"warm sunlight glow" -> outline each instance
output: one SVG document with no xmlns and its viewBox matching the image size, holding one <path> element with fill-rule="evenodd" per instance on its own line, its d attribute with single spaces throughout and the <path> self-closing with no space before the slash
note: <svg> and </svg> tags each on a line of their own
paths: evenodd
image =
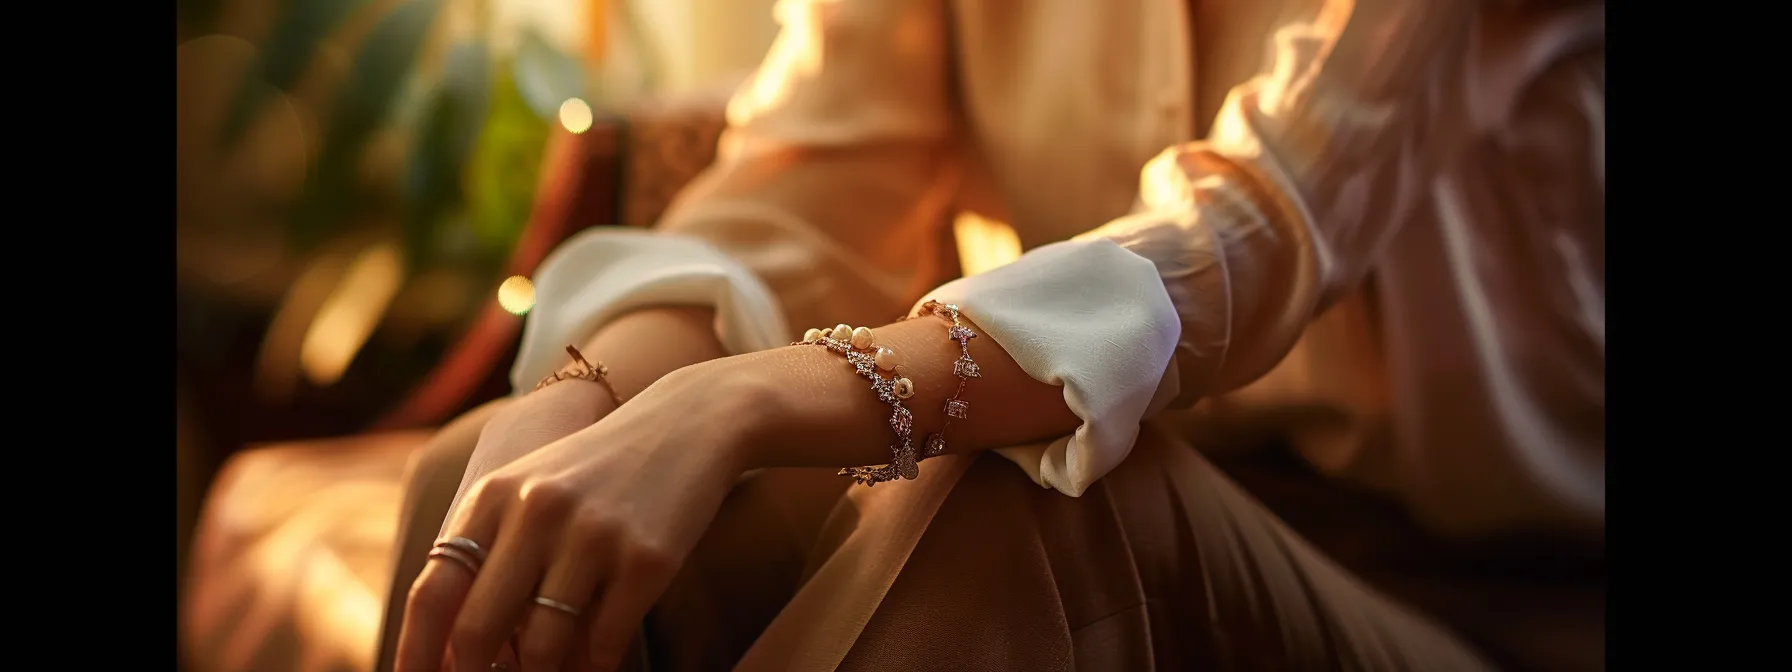
<svg viewBox="0 0 1792 672">
<path fill-rule="evenodd" d="M 327 386 L 338 381 L 372 333 L 400 287 L 402 273 L 400 252 L 394 244 L 385 243 L 376 245 L 362 252 L 350 265 L 311 323 L 300 350 L 300 364 L 308 380 L 319 386 Z"/>
<path fill-rule="evenodd" d="M 309 327 L 323 302 L 337 285 L 347 261 L 342 255 L 330 254 L 310 261 L 305 270 L 291 286 L 268 327 L 258 357 L 255 382 L 257 391 L 268 401 L 283 403 L 291 397 L 301 378 L 299 354 Z"/>
<path fill-rule="evenodd" d="M 505 279 L 498 289 L 497 298 L 500 306 L 510 313 L 517 315 L 526 314 L 533 306 L 535 302 L 535 293 L 533 285 L 529 278 L 518 275 Z"/>
<path fill-rule="evenodd" d="M 1021 255 L 1021 245 L 1015 230 L 1006 223 L 987 219 L 970 212 L 959 213 L 953 224 L 953 228 L 963 274 L 967 277 L 993 269 L 1014 261 Z"/>
<path fill-rule="evenodd" d="M 812 78 L 819 72 L 824 54 L 823 29 L 829 12 L 840 11 L 836 3 L 793 3 L 779 2 L 774 7 L 775 18 L 782 28 L 766 55 L 764 62 L 742 92 L 729 102 L 726 114 L 731 123 L 739 124 L 777 106 L 787 98 L 799 82 Z"/>
<path fill-rule="evenodd" d="M 580 134 L 590 129 L 594 120 L 593 111 L 586 102 L 578 98 L 572 98 L 565 101 L 560 108 L 559 117 L 562 125 L 569 131 L 575 134 Z"/>
<path fill-rule="evenodd" d="M 360 436 L 355 438 L 257 447 L 237 453 L 206 495 L 206 513 L 197 532 L 189 578 L 182 594 L 181 630 L 196 669 L 263 669 L 277 661 L 289 671 L 373 670 L 382 613 L 391 578 L 391 560 L 398 535 L 406 465 L 431 432 L 415 431 Z"/>
</svg>

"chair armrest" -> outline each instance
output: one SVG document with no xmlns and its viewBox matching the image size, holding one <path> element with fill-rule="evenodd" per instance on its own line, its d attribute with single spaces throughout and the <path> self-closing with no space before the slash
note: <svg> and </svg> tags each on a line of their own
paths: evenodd
<svg viewBox="0 0 1792 672">
<path fill-rule="evenodd" d="M 620 117 L 600 121 L 583 134 L 573 134 L 557 127 L 550 139 L 534 209 L 509 263 L 509 275 L 531 276 L 548 253 L 577 232 L 592 226 L 624 226 L 650 229 L 682 189 L 714 161 L 718 141 L 725 127 L 726 90 L 720 88 L 694 95 L 637 106 Z M 375 431 L 436 425 L 473 406 L 509 392 L 507 363 L 516 356 L 522 320 L 489 301 L 472 327 L 404 401 L 374 425 Z"/>
</svg>

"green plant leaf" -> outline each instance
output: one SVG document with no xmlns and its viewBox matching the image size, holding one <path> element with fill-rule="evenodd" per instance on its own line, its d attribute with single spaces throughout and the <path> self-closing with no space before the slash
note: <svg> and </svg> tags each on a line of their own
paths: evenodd
<svg viewBox="0 0 1792 672">
<path fill-rule="evenodd" d="M 464 199 L 461 181 L 463 169 L 488 115 L 492 90 L 490 51 L 488 46 L 480 41 L 453 46 L 446 55 L 443 73 L 436 87 L 429 92 L 422 115 L 414 129 L 406 183 L 405 241 L 410 258 L 425 266 L 434 255 L 436 234 L 445 214 L 459 207 Z"/>
<path fill-rule="evenodd" d="M 442 5 L 442 0 L 408 0 L 395 7 L 370 30 L 353 60 L 353 75 L 336 96 L 331 110 L 312 184 L 294 217 L 295 242 L 303 247 L 313 243 L 339 224 L 344 213 L 358 205 L 354 187 L 362 151 L 371 135 L 385 124 L 407 77 L 412 75 L 417 56 Z"/>
<path fill-rule="evenodd" d="M 533 28 L 524 28 L 516 53 L 514 63 L 514 75 L 517 88 L 528 107 L 544 120 L 557 120 L 560 107 L 567 99 L 582 96 L 584 92 L 584 67 L 577 59 L 556 49 Z"/>
<path fill-rule="evenodd" d="M 365 5 L 368 0 L 285 0 L 273 22 L 271 32 L 259 47 L 256 66 L 250 69 L 229 111 L 222 141 L 224 147 L 233 148 L 241 139 L 249 124 L 266 101 L 269 89 L 265 86 L 254 86 L 259 81 L 278 90 L 288 90 L 311 64 L 320 45 L 355 10 Z M 205 9 L 207 3 L 188 3 Z"/>
<path fill-rule="evenodd" d="M 405 79 L 411 74 L 419 52 L 442 5 L 442 0 L 409 0 L 397 6 L 370 31 L 354 61 L 354 74 L 340 93 L 331 115 L 330 134 L 346 144 L 355 145 L 385 120 Z"/>
<path fill-rule="evenodd" d="M 550 126 L 525 101 L 515 80 L 513 62 L 497 67 L 490 113 L 466 172 L 469 221 L 482 247 L 492 254 L 507 254 L 529 218 L 536 192 Z"/>
</svg>

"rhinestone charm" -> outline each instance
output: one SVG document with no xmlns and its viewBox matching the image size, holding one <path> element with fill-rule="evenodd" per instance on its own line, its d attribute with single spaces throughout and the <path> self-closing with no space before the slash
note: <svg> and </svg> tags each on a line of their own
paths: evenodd
<svg viewBox="0 0 1792 672">
<path fill-rule="evenodd" d="M 953 369 L 954 375 L 963 378 L 980 378 L 980 370 L 977 364 L 969 357 L 965 356 L 955 361 Z"/>
<path fill-rule="evenodd" d="M 932 457 L 944 454 L 946 446 L 945 441 L 942 435 L 938 433 L 928 435 L 925 444 L 924 457 Z"/>
<path fill-rule="evenodd" d="M 897 456 L 897 461 L 895 465 L 897 474 L 905 480 L 913 480 L 918 478 L 919 470 L 913 446 L 905 442 L 904 446 Z"/>
<path fill-rule="evenodd" d="M 966 419 L 968 416 L 968 403 L 961 400 L 954 399 L 946 402 L 944 410 L 949 417 L 957 419 Z"/>
<path fill-rule="evenodd" d="M 898 408 L 891 418 L 890 423 L 893 429 L 897 432 L 899 436 L 905 436 L 912 430 L 912 414 L 906 408 Z"/>
<path fill-rule="evenodd" d="M 897 479 L 896 469 L 892 466 L 887 465 L 882 467 L 853 467 L 840 470 L 837 475 L 850 477 L 855 483 L 871 487 L 878 483 Z"/>
<path fill-rule="evenodd" d="M 970 339 L 976 337 L 976 333 L 967 327 L 959 326 L 950 327 L 949 334 L 949 338 L 962 344 L 966 342 Z"/>
</svg>

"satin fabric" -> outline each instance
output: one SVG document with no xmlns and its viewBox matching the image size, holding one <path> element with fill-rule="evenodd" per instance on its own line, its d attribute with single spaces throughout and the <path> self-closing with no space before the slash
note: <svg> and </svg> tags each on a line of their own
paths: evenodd
<svg viewBox="0 0 1792 672">
<path fill-rule="evenodd" d="M 1070 440 L 1003 451 L 1039 482 L 1075 495 L 1125 458 L 1131 439 L 1094 428 L 1133 425 L 1172 398 L 1180 405 L 1211 398 L 1213 424 L 1250 422 L 1268 408 L 1325 408 L 1313 422 L 1282 426 L 1316 467 L 1395 496 L 1436 533 L 1470 540 L 1545 529 L 1596 543 L 1603 526 L 1603 3 L 1499 4 L 1374 1 L 1203 3 L 1193 13 L 1179 0 L 1016 2 L 793 0 L 778 5 L 784 31 L 760 71 L 734 99 L 719 161 L 675 203 L 660 229 L 710 245 L 744 269 L 730 281 L 763 286 L 789 321 L 780 327 L 885 323 L 953 275 L 945 226 L 961 210 L 1013 225 L 1028 249 L 1071 238 L 1079 251 L 1115 245 L 1137 258 L 1087 256 L 1106 271 L 1036 253 L 955 286 L 981 326 L 1000 335 L 1062 300 L 1008 279 L 1055 275 L 1146 318 L 1169 315 L 1171 324 L 1148 323 L 1128 367 L 1102 366 L 1081 355 L 1093 344 L 1077 329 L 1059 329 L 1027 347 L 995 337 L 1027 371 L 1058 370 L 1069 395 L 1154 393 L 1105 417 L 1066 396 L 1087 424 Z M 964 466 L 961 459 L 930 460 L 921 480 L 847 494 L 862 516 L 741 661 L 741 669 L 830 669 L 847 655 Z M 577 340 L 530 324 L 525 353 Z M 579 283 L 577 263 L 544 270 L 538 284 Z M 1133 374 L 1153 367 L 1164 373 L 1147 385 Z M 518 366 L 518 382 L 543 373 Z M 1174 331 L 1173 348 L 1152 345 Z"/>
<path fill-rule="evenodd" d="M 542 293 L 513 376 L 522 392 L 557 363 L 559 349 L 643 294 L 678 302 L 725 302 L 722 335 L 738 350 L 774 346 L 809 325 L 882 324 L 922 298 L 952 296 L 1029 372 L 1060 384 L 1086 425 L 1060 442 L 1002 450 L 1039 483 L 1074 496 L 1125 457 L 1136 421 L 1164 406 L 1139 399 L 1141 389 L 1175 396 L 1179 406 L 1217 397 L 1215 422 L 1245 422 L 1286 406 L 1330 408 L 1309 426 L 1286 428 L 1320 469 L 1398 496 L 1439 533 L 1477 539 L 1541 526 L 1592 539 L 1603 525 L 1603 4 L 1360 2 L 1183 3 L 1178 1 L 985 3 L 790 0 L 778 6 L 785 29 L 759 73 L 735 96 L 719 162 L 685 192 L 663 221 L 664 250 L 626 234 L 594 231 L 566 245 L 536 278 Z M 945 224 L 960 210 L 1011 223 L 1028 248 L 1072 237 L 1079 243 L 1110 241 L 1152 263 L 1150 268 L 1088 248 L 1071 258 L 1035 250 L 1005 269 L 927 292 L 952 274 Z M 652 275 L 608 272 L 624 250 L 661 265 Z M 1088 357 L 1111 347 L 1110 321 L 1131 321 L 1126 357 Z M 1014 334 L 1049 315 L 1087 328 Z M 695 290 L 676 292 L 681 262 Z M 1208 133 L 1191 142 L 1193 126 L 1210 120 Z M 1156 338 L 1174 338 L 1173 361 Z M 688 251 L 695 240 L 722 254 Z M 1077 302 L 1056 287 L 1079 286 Z"/>
</svg>

